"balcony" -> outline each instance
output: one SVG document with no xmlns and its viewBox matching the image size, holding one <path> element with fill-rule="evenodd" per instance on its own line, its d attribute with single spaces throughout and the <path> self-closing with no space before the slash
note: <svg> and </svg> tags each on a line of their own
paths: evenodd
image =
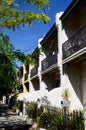
<svg viewBox="0 0 86 130">
<path fill-rule="evenodd" d="M 38 65 L 35 66 L 35 67 L 31 69 L 31 78 L 36 75 L 38 74 Z"/>
<path fill-rule="evenodd" d="M 65 43 L 64 42 L 62 46 L 63 52 L 63 59 L 64 61 L 67 57 L 68 58 L 74 54 L 75 54 L 80 51 L 86 47 L 86 26 L 83 27 L 83 28 L 72 37 L 67 41 Z"/>
<path fill-rule="evenodd" d="M 24 76 L 24 81 L 28 80 L 28 74 L 27 72 Z"/>
<path fill-rule="evenodd" d="M 52 54 L 47 57 L 47 58 L 42 61 L 42 71 L 46 70 L 53 65 L 57 63 L 57 54 L 56 51 L 54 55 Z"/>
</svg>

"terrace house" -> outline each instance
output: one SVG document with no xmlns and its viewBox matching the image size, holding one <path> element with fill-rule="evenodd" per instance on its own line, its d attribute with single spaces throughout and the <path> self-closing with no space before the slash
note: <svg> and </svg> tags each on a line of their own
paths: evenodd
<svg viewBox="0 0 86 130">
<path fill-rule="evenodd" d="M 80 1 L 82 0 L 73 0 L 66 10 L 65 9 L 64 13 L 61 12 L 56 14 L 56 20 L 54 25 L 53 26 L 44 37 L 38 40 L 38 45 L 36 49 L 39 48 L 41 47 L 45 50 L 37 57 L 37 62 L 35 66 L 29 66 L 29 73 L 28 71 L 29 76 L 29 80 L 23 83 L 24 86 L 28 87 L 29 92 L 32 92 L 37 90 L 41 90 L 42 97 L 43 95 L 47 96 L 52 105 L 61 107 L 61 103 L 62 97 L 61 97 L 63 89 L 67 88 L 69 91 L 70 108 L 71 110 L 78 109 L 83 109 L 83 105 L 86 110 L 86 12 L 86 0 Z M 35 54 L 35 50 L 33 53 Z M 22 74 L 26 74 L 25 72 Z M 86 111 L 85 114 L 86 116 Z"/>
</svg>

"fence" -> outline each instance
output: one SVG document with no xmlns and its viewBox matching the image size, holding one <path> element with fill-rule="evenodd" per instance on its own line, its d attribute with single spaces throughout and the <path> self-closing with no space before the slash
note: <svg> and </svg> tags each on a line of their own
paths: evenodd
<svg viewBox="0 0 86 130">
<path fill-rule="evenodd" d="M 32 104 L 28 106 L 27 112 L 30 118 L 31 117 L 37 124 L 39 129 L 41 127 L 46 129 L 47 130 L 84 130 L 84 115 L 83 111 L 74 111 L 70 113 L 70 112 L 67 111 L 69 110 L 57 108 L 56 107 L 52 107 L 47 105 L 43 105 L 39 108 L 37 108 L 37 104 L 36 106 L 33 102 Z"/>
<path fill-rule="evenodd" d="M 64 110 L 58 109 L 59 110 L 55 109 L 51 109 L 53 108 L 49 109 L 51 108 L 47 109 L 47 113 L 48 113 L 46 120 L 47 128 L 48 126 L 47 130 L 84 130 L 85 129 L 84 126 L 84 115 L 82 111 L 74 111 L 71 113 L 66 112 L 65 114 Z"/>
</svg>

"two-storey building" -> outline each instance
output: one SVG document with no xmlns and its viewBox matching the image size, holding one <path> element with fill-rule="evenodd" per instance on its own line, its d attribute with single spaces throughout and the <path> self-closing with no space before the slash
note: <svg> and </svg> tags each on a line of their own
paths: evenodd
<svg viewBox="0 0 86 130">
<path fill-rule="evenodd" d="M 65 11 L 60 18 L 61 24 L 60 29 L 61 27 L 61 39 L 60 44 L 62 49 L 60 53 L 62 53 L 62 78 L 62 85 L 65 89 L 66 86 L 70 91 L 71 108 L 83 108 L 83 106 L 86 107 L 86 71 L 86 12 L 86 0 L 80 1 L 82 0 L 73 0 L 69 6 Z"/>
<path fill-rule="evenodd" d="M 23 75 L 23 76 L 27 74 L 28 72 L 29 77 L 25 82 L 23 77 L 23 83 L 20 85 L 27 87 L 30 93 L 34 91 L 41 90 L 39 94 L 46 95 L 51 104 L 55 106 L 61 106 L 62 95 L 62 91 L 66 88 L 68 89 L 70 97 L 69 96 L 70 104 L 70 110 L 77 109 L 83 109 L 83 106 L 86 107 L 85 103 L 86 101 L 86 54 L 86 12 L 85 14 L 86 8 L 86 0 L 80 1 L 82 0 L 73 0 L 66 10 L 65 9 L 64 13 L 61 12 L 56 14 L 56 19 L 55 23 L 45 36 L 41 39 L 38 40 L 38 46 L 34 52 L 33 51 L 34 55 L 37 49 L 38 48 L 42 47 L 44 51 L 37 57 L 36 58 L 36 62 L 35 66 L 29 66 L 29 71 L 25 71 L 23 68 L 22 72 L 24 70 Z M 22 76 L 21 78 L 20 82 L 22 80 Z"/>
<path fill-rule="evenodd" d="M 48 98 L 51 102 L 52 104 L 57 105 L 57 98 L 59 95 L 59 91 L 61 91 L 59 87 L 60 87 L 60 71 L 58 65 L 58 43 L 57 28 L 55 24 L 54 24 L 47 34 L 42 38 L 38 40 L 38 47 L 34 50 L 33 55 L 33 56 L 36 60 L 36 63 L 32 66 L 33 65 L 29 65 L 29 67 L 26 66 L 24 64 L 22 68 L 21 66 L 21 73 L 20 82 L 20 84 L 22 80 L 21 88 L 22 86 L 24 91 L 26 87 L 26 89 L 28 88 L 29 93 L 36 91 L 41 90 L 40 94 L 42 95 L 40 96 L 48 96 Z M 40 55 L 37 55 L 37 49 L 43 48 L 41 49 L 45 51 L 41 51 Z M 53 89 L 57 94 L 54 95 L 54 98 L 53 97 L 52 93 L 54 94 Z M 60 101 L 59 104 L 60 106 Z M 55 99 L 55 103 L 54 101 Z M 27 69 L 28 68 L 28 71 Z M 52 96 L 49 96 L 50 95 Z"/>
</svg>

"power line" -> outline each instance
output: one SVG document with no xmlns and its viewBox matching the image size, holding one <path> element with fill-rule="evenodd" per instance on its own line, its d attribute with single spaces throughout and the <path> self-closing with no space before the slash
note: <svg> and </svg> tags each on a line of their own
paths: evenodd
<svg viewBox="0 0 86 130">
<path fill-rule="evenodd" d="M 25 50 L 23 50 L 24 53 L 28 51 L 30 51 L 36 47 L 37 47 L 37 44 L 34 45 Z M 46 15 L 47 15 L 45 8 L 43 6 L 43 10 Z M 48 25 L 50 29 L 51 27 L 50 22 L 48 22 Z M 38 30 L 35 29 L 35 32 L 38 34 L 39 33 Z M 21 31 L 22 31 L 22 30 L 21 29 Z"/>
<path fill-rule="evenodd" d="M 45 8 L 43 6 L 43 10 L 46 15 L 47 15 Z M 48 21 L 49 28 L 51 28 L 50 22 Z"/>
<path fill-rule="evenodd" d="M 36 47 L 37 47 L 37 44 L 35 44 L 29 48 L 25 50 L 23 50 L 24 53 L 28 51 L 30 51 Z"/>
</svg>

